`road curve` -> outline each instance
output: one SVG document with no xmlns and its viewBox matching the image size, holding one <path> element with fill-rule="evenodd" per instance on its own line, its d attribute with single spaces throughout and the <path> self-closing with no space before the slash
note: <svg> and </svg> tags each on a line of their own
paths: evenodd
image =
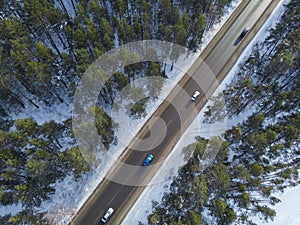
<svg viewBox="0 0 300 225">
<path fill-rule="evenodd" d="M 192 66 L 184 77 L 180 81 L 178 85 L 186 91 L 184 92 L 173 89 L 167 98 L 172 100 L 172 105 L 165 100 L 138 133 L 138 139 L 144 139 L 149 136 L 148 124 L 152 124 L 150 129 L 160 131 L 161 120 L 155 119 L 158 117 L 163 120 L 167 126 L 165 137 L 160 143 L 153 142 L 148 146 L 142 145 L 138 142 L 132 143 L 126 149 L 119 160 L 130 165 L 141 165 L 143 161 L 151 152 L 155 157 L 152 164 L 158 164 L 158 162 L 164 160 L 180 138 L 180 134 L 183 133 L 195 118 L 206 102 L 234 64 L 244 48 L 250 41 L 268 17 L 280 0 L 244 0 L 234 12 L 215 37 Z M 104 179 L 89 198 L 70 223 L 72 225 L 89 225 L 102 224 L 99 221 L 109 207 L 113 207 L 116 210 L 109 220 L 107 224 L 120 224 L 135 201 L 144 189 L 144 186 L 132 186 L 120 184 L 112 181 L 108 179 Z M 140 167 L 136 170 L 129 172 L 123 169 L 121 163 L 116 163 L 109 176 L 121 177 L 126 179 L 132 183 L 136 182 L 140 182 L 145 185 L 150 181 L 159 167 Z M 190 97 L 195 90 L 200 90 L 201 94 L 194 104 L 190 101 Z M 239 36 L 244 27 L 251 27 L 249 32 L 243 40 L 239 40 Z M 149 151 L 136 151 L 132 149 L 146 149 Z"/>
</svg>

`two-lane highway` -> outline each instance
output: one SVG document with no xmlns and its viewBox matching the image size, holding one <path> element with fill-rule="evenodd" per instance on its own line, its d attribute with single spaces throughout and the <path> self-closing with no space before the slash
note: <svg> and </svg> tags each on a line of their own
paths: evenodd
<svg viewBox="0 0 300 225">
<path fill-rule="evenodd" d="M 152 116 L 138 133 L 138 139 L 143 140 L 149 136 L 149 127 L 151 127 L 151 136 L 158 136 L 149 142 L 138 141 L 132 142 L 126 150 L 120 160 L 127 165 L 132 165 L 132 169 L 125 168 L 123 164 L 116 162 L 111 171 L 106 177 L 110 177 L 110 179 L 104 179 L 71 222 L 71 224 L 88 225 L 101 224 L 101 218 L 109 207 L 113 207 L 115 211 L 107 223 L 108 224 L 120 224 L 144 188 L 143 185 L 147 184 L 159 168 L 159 161 L 163 161 L 178 141 L 181 135 L 191 123 L 217 87 L 219 83 L 223 80 L 227 73 L 234 64 L 242 51 L 256 33 L 277 4 L 280 0 L 244 0 L 231 16 L 216 36 L 195 62 L 184 77 L 177 85 L 186 91 L 181 91 L 177 88 L 171 91 L 168 97 L 168 101 L 164 101 L 158 109 Z M 141 165 L 149 153 L 155 155 L 152 164 L 148 167 L 135 167 Z M 246 36 L 242 39 L 238 45 L 235 44 L 245 26 L 251 28 Z M 194 103 L 189 99 L 196 89 L 202 93 Z M 167 127 L 162 141 L 160 137 L 162 130 L 161 124 L 165 124 Z M 124 182 L 113 182 L 120 180 L 126 181 L 125 183 L 131 185 L 124 185 Z M 137 151 L 133 149 L 144 149 L 148 151 Z"/>
</svg>

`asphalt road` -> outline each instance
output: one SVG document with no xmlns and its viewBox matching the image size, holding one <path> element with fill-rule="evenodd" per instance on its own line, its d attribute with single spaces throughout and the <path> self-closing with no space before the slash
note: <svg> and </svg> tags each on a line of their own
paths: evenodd
<svg viewBox="0 0 300 225">
<path fill-rule="evenodd" d="M 182 134 L 194 119 L 218 85 L 223 80 L 227 73 L 233 65 L 244 48 L 250 41 L 279 0 L 247 0 L 242 2 L 239 7 L 205 50 L 192 66 L 178 85 L 186 91 L 181 91 L 178 88 L 171 91 L 167 99 L 152 116 L 138 133 L 138 137 L 141 141 L 132 142 L 122 155 L 119 160 L 125 163 L 127 166 L 117 161 L 108 175 L 109 179 L 104 179 L 71 222 L 70 224 L 86 225 L 103 224 L 99 221 L 109 207 L 113 207 L 116 210 L 109 220 L 107 224 L 120 224 L 144 188 L 159 168 L 160 164 L 176 144 Z M 149 167 L 140 167 L 147 155 L 151 153 L 155 156 Z M 189 98 L 198 89 L 201 93 L 197 100 L 193 103 Z M 239 36 L 245 26 L 251 28 L 246 36 L 242 40 Z M 269 5 L 272 6 L 262 17 L 262 15 Z M 147 151 L 137 151 L 131 149 L 143 149 Z M 128 170 L 128 164 L 132 166 Z M 167 129 L 164 128 L 166 124 Z"/>
</svg>

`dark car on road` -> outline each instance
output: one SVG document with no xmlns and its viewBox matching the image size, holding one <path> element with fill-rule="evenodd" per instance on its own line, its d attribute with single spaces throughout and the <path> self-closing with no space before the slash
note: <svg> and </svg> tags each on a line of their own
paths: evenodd
<svg viewBox="0 0 300 225">
<path fill-rule="evenodd" d="M 245 27 L 240 35 L 242 38 L 246 36 L 245 35 L 249 32 L 250 29 L 247 27 Z"/>
</svg>

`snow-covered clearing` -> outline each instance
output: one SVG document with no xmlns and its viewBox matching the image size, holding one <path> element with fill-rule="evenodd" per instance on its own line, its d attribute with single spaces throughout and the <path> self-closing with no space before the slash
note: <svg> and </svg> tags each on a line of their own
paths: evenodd
<svg viewBox="0 0 300 225">
<path fill-rule="evenodd" d="M 56 104 L 50 107 L 45 106 L 45 104 L 41 102 L 39 104 L 39 108 L 31 107 L 27 107 L 24 109 L 20 111 L 12 113 L 10 115 L 13 120 L 17 119 L 30 118 L 34 118 L 36 122 L 40 125 L 46 122 L 48 122 L 52 120 L 58 123 L 61 123 L 67 119 L 70 118 L 71 114 L 72 107 L 71 103 L 64 103 Z"/>
<path fill-rule="evenodd" d="M 257 220 L 253 221 L 260 225 L 264 225 L 262 224 L 269 225 L 298 225 L 300 224 L 300 220 L 299 203 L 300 198 L 299 196 L 300 188 L 299 186 L 294 188 L 289 188 L 282 193 L 276 195 L 276 198 L 277 197 L 282 200 L 282 202 L 277 204 L 275 207 L 277 215 L 274 220 L 268 223 L 267 224 Z"/>
<path fill-rule="evenodd" d="M 0 208 L 0 215 L 3 216 L 7 214 L 13 214 L 13 215 L 22 210 L 22 205 L 20 204 L 12 204 L 14 205 L 5 206 L 5 207 L 1 205 Z"/>
</svg>

